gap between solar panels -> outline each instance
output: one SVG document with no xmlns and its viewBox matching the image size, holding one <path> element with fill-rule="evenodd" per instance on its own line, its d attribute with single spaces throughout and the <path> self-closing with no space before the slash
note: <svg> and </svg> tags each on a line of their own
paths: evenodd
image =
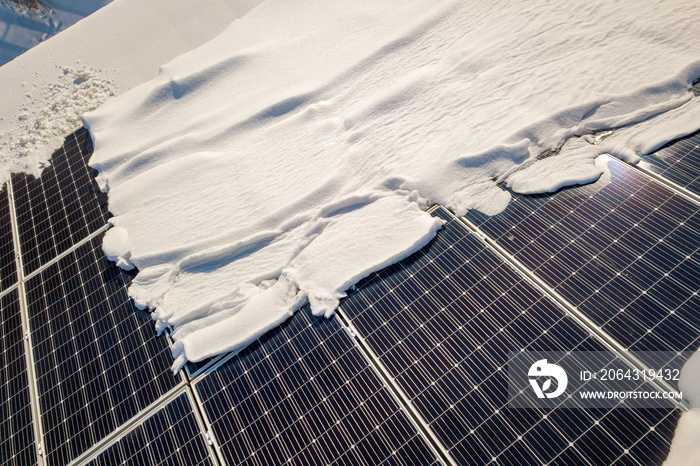
<svg viewBox="0 0 700 466">
<path fill-rule="evenodd" d="M 686 188 L 670 180 L 662 175 L 656 173 L 644 166 L 642 166 L 638 164 L 627 164 L 632 167 L 633 167 L 652 179 L 660 183 L 697 204 L 700 205 L 700 195 L 697 194 L 690 191 Z"/>
<path fill-rule="evenodd" d="M 389 386 L 397 386 L 408 403 L 456 463 L 486 463 L 497 460 L 512 464 L 535 461 L 580 462 L 596 458 L 605 463 L 629 454 L 631 458 L 654 457 L 654 463 L 663 449 L 652 435 L 655 427 L 666 432 L 659 440 L 669 441 L 668 428 L 673 429 L 678 406 L 668 403 L 660 417 L 638 415 L 625 409 L 582 412 L 557 409 L 549 414 L 554 421 L 548 421 L 548 411 L 507 409 L 504 369 L 508 362 L 506 347 L 546 350 L 611 351 L 609 347 L 491 247 L 443 208 L 439 206 L 433 214 L 450 221 L 430 245 L 407 259 L 365 279 L 341 303 L 339 315 L 349 321 L 375 361 L 392 380 Z M 649 431 L 626 432 L 624 440 L 608 429 L 622 417 L 648 426 Z M 600 441 L 610 445 L 605 458 L 599 450 Z M 547 440 L 543 435 L 557 436 L 557 442 Z M 614 358 L 627 366 L 625 359 Z"/>
<path fill-rule="evenodd" d="M 398 406 L 406 416 L 414 429 L 416 434 L 423 438 L 424 442 L 432 452 L 435 460 L 444 465 L 454 465 L 454 463 L 419 416 L 412 409 L 407 401 L 400 395 L 400 391 L 390 378 L 367 352 L 368 348 L 364 346 L 347 319 L 338 314 L 332 318 L 339 323 L 342 333 L 347 334 L 343 338 L 351 339 L 354 349 L 358 352 Z M 216 374 L 219 370 L 224 369 L 243 353 L 248 353 L 254 345 L 259 346 L 251 352 L 263 354 L 263 341 L 281 329 L 277 328 L 270 331 L 258 339 L 249 346 L 238 351 L 224 354 L 208 360 L 195 369 L 196 374 L 190 381 L 189 387 L 196 387 L 206 380 L 208 376 Z M 216 429 L 206 413 L 207 402 L 201 397 L 199 389 L 193 389 L 192 393 L 195 400 L 197 408 L 202 410 L 201 414 L 207 433 L 210 437 L 214 447 L 224 463 L 227 456 L 222 450 L 216 434 Z M 307 319 L 318 320 L 322 325 L 333 325 L 324 318 L 310 317 L 311 313 L 307 305 L 295 313 L 283 326 L 288 325 L 295 319 Z M 333 397 L 334 393 L 324 393 L 329 398 Z M 222 441 L 226 442 L 231 440 L 223 437 Z M 218 405 L 217 410 L 226 409 Z M 295 339 L 299 336 L 292 336 L 290 341 Z M 328 342 L 321 340 L 321 345 Z M 302 318 L 301 313 L 308 314 Z M 292 387 L 294 391 L 300 387 Z M 388 420 L 382 418 L 382 423 Z M 243 396 L 237 393 L 236 397 Z M 334 387 L 338 390 L 342 387 Z"/>
<path fill-rule="evenodd" d="M 391 389 L 395 399 L 403 408 L 413 421 L 415 425 L 430 444 L 440 459 L 445 464 L 456 466 L 455 462 L 422 417 L 413 406 L 404 392 L 391 376 L 372 349 L 366 344 L 363 338 L 359 336 L 358 331 L 340 307 L 336 312 L 339 320 L 361 350 L 363 355 L 368 362 L 385 384 Z"/>
<path fill-rule="evenodd" d="M 468 219 L 462 217 L 458 218 L 476 234 L 478 238 L 495 251 L 536 286 L 546 293 L 583 326 L 587 328 L 599 338 L 609 348 L 626 361 L 632 370 L 648 371 L 652 369 L 636 357 L 601 328 L 595 324 L 557 292 L 491 238 L 485 234 Z M 656 379 L 652 381 L 659 391 L 673 393 L 677 391 L 664 380 Z M 673 399 L 684 412 L 689 409 L 685 401 Z"/>
<path fill-rule="evenodd" d="M 165 394 L 149 406 L 78 457 L 69 463 L 69 466 L 79 466 L 91 464 L 102 464 L 99 459 L 105 455 L 121 441 L 145 424 L 151 422 L 154 418 L 167 409 L 181 397 L 186 397 L 189 402 L 190 414 L 201 435 L 202 443 L 208 451 L 208 457 L 214 466 L 223 464 L 216 444 L 206 426 L 192 389 L 189 383 L 181 382 L 178 386 Z M 167 432 L 174 424 L 161 424 L 149 430 Z M 108 460 L 106 464 L 114 464 Z M 125 458 L 121 461 L 125 461 L 129 458 Z"/>
<path fill-rule="evenodd" d="M 12 179 L 7 181 L 6 189 L 8 193 L 10 209 L 10 220 L 12 231 L 13 242 L 15 249 L 15 257 L 18 281 L 17 286 L 19 294 L 19 300 L 20 312 L 24 337 L 25 360 L 27 369 L 28 385 L 30 396 L 30 401 L 33 427 L 36 446 L 35 459 L 39 466 L 44 466 L 43 437 L 43 430 L 40 416 L 39 399 L 35 370 L 32 339 L 30 330 L 28 310 L 26 303 L 26 292 L 24 284 L 24 273 L 17 222 L 12 185 Z"/>
<path fill-rule="evenodd" d="M 18 288 L 18 283 L 15 283 L 7 288 L 7 289 L 2 290 L 0 293 L 0 298 L 1 298 L 10 293 Z"/>
</svg>

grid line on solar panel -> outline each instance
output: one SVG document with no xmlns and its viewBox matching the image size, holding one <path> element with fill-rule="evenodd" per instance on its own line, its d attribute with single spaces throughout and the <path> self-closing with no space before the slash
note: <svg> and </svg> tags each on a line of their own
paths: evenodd
<svg viewBox="0 0 700 466">
<path fill-rule="evenodd" d="M 28 465 L 37 463 L 28 377 L 25 354 L 24 339 L 21 321 L 19 296 L 18 289 L 14 290 L 0 298 L 0 361 L 0 464 L 17 464 Z"/>
<path fill-rule="evenodd" d="M 177 385 L 177 381 L 170 372 L 171 356 L 166 340 L 155 336 L 149 314 L 134 309 L 125 289 L 131 278 L 108 261 L 101 250 L 101 238 L 96 238 L 26 282 L 26 290 L 40 409 L 44 435 L 44 448 L 48 464 L 66 464 Z"/>
<path fill-rule="evenodd" d="M 11 180 L 19 234 L 20 245 L 25 275 L 30 273 L 74 244 L 106 224 L 108 217 L 106 195 L 101 193 L 94 180 L 96 171 L 87 167 L 87 161 L 93 150 L 89 132 L 82 128 L 67 137 L 64 145 L 51 156 L 51 166 L 44 169 L 40 178 L 19 174 L 13 174 Z"/>
<path fill-rule="evenodd" d="M 111 227 L 108 223 L 86 237 L 77 242 L 68 249 L 62 252 L 30 273 L 21 278 L 25 282 L 52 266 L 59 262 L 60 260 L 69 255 L 84 245 L 89 243 L 98 237 L 102 237 L 106 231 Z"/>
<path fill-rule="evenodd" d="M 195 388 L 224 457 L 231 464 L 413 464 L 431 464 L 437 461 L 430 449 L 341 325 L 335 320 L 318 320 L 310 318 L 305 308 L 280 327 L 272 331 L 196 383 Z"/>
<path fill-rule="evenodd" d="M 700 131 L 670 143 L 650 154 L 641 156 L 642 160 L 639 166 L 665 178 L 697 195 L 700 195 Z"/>
<path fill-rule="evenodd" d="M 566 414 L 577 413 L 582 430 L 571 430 L 567 422 L 553 424 L 550 418 L 553 414 L 538 410 L 504 409 L 508 400 L 505 368 L 509 351 L 523 349 L 543 351 L 566 350 L 605 351 L 605 346 L 509 266 L 458 221 L 452 220 L 421 253 L 366 279 L 341 304 L 344 314 L 348 315 L 423 418 L 457 462 L 464 464 L 484 464 L 493 461 L 515 464 L 556 461 L 597 462 L 601 450 L 589 449 L 587 443 L 592 435 L 603 439 L 610 452 L 606 460 L 635 460 L 633 445 L 647 446 L 658 422 L 671 425 L 669 437 L 655 446 L 662 456 L 668 451 L 677 413 L 674 409 L 659 410 L 659 419 L 634 421 L 646 427 L 635 436 L 622 429 L 615 431 L 601 427 L 608 416 L 628 416 L 632 420 L 636 414 L 621 409 L 595 410 L 567 409 Z"/>
<path fill-rule="evenodd" d="M 617 341 L 632 351 L 692 351 L 697 348 L 700 334 L 700 317 L 697 313 L 700 287 L 700 208 L 685 198 L 656 183 L 630 167 L 606 157 L 600 157 L 606 173 L 599 181 L 590 185 L 564 190 L 550 196 L 516 196 L 504 213 L 489 218 L 474 212 L 467 213 L 467 218 Z"/>
<path fill-rule="evenodd" d="M 9 188 L 5 187 L 4 189 L 0 189 L 0 291 L 8 288 L 18 282 L 15 254 L 15 250 L 12 230 L 10 198 L 8 191 Z"/>
<path fill-rule="evenodd" d="M 197 465 L 214 464 L 211 457 L 200 427 L 187 394 L 183 392 L 180 396 L 161 408 L 155 413 L 124 435 L 115 443 L 88 464 L 95 465 L 111 465 L 124 464 L 135 465 L 158 464 Z"/>
</svg>

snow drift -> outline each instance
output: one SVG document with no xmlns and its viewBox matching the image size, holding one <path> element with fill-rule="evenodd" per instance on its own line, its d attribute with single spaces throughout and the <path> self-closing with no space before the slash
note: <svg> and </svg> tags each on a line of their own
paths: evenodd
<svg viewBox="0 0 700 466">
<path fill-rule="evenodd" d="M 159 76 L 84 116 L 97 147 L 90 164 L 99 170 L 101 187 L 108 191 L 113 227 L 105 237 L 105 252 L 122 266 L 140 269 L 129 291 L 139 306 L 153 308 L 158 328 L 170 327 L 175 341 L 175 367 L 229 350 L 237 350 L 282 321 L 308 300 L 315 315 L 331 315 L 347 288 L 366 275 L 413 253 L 433 237 L 441 222 L 420 210 L 430 203 L 443 203 L 460 214 L 471 208 L 496 215 L 511 199 L 503 184 L 519 192 L 541 192 L 596 179 L 600 173 L 592 161 L 605 147 L 590 144 L 588 134 L 623 127 L 672 111 L 692 116 L 690 84 L 699 77 L 700 5 L 696 2 L 569 0 L 525 2 L 390 0 L 343 2 L 320 0 L 268 0 L 226 29 L 219 37 L 163 66 Z M 614 145 L 618 152 L 653 145 L 643 133 L 630 133 Z M 689 120 L 687 130 L 699 125 Z"/>
</svg>

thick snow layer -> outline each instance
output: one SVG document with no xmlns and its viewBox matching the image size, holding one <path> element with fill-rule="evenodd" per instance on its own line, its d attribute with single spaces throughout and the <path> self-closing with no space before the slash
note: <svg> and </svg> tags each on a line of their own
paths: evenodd
<svg viewBox="0 0 700 466">
<path fill-rule="evenodd" d="M 655 151 L 669 141 L 685 136 L 694 132 L 698 129 L 698 122 L 700 122 L 700 99 L 694 98 L 684 105 L 677 108 L 650 118 L 644 122 L 617 130 L 606 136 L 602 137 L 598 143 L 601 150 L 633 163 L 640 162 L 639 154 L 645 155 Z"/>
<path fill-rule="evenodd" d="M 597 180 L 604 171 L 596 166 L 594 161 L 601 153 L 601 149 L 581 138 L 571 138 L 561 147 L 556 155 L 540 159 L 535 159 L 529 164 L 508 177 L 506 185 L 514 191 L 522 194 L 547 193 L 554 192 L 563 187 L 579 183 L 588 183 Z"/>
<path fill-rule="evenodd" d="M 521 2 L 398 0 L 331 2 L 324 0 L 267 0 L 210 42 L 164 65 L 159 76 L 84 116 L 97 146 L 90 164 L 99 170 L 102 187 L 108 189 L 114 227 L 104 241 L 109 256 L 140 270 L 129 292 L 140 306 L 153 308 L 158 328 L 171 327 L 176 343 L 174 367 L 243 346 L 283 320 L 308 299 L 315 314 L 331 315 L 343 290 L 368 273 L 418 249 L 434 234 L 438 223 L 419 209 L 431 202 L 443 203 L 460 214 L 473 207 L 491 215 L 501 211 L 511 198 L 499 181 L 521 192 L 549 191 L 571 183 L 589 182 L 600 174 L 593 162 L 601 147 L 587 145 L 585 134 L 623 127 L 690 104 L 690 83 L 700 76 L 698 2 L 570 0 Z"/>
<path fill-rule="evenodd" d="M 101 9 L 0 67 L 0 135 L 0 190 L 7 176 L 7 170 L 39 174 L 53 151 L 74 128 L 82 113 L 99 105 L 110 92 L 123 92 L 156 76 L 161 64 L 213 38 L 229 24 L 262 0 L 208 0 L 204 8 L 200 0 L 179 0 L 175 9 L 171 0 L 115 0 Z M 87 11 L 106 1 L 88 0 L 77 5 L 72 1 L 70 11 Z M 77 75 L 82 69 L 90 72 L 89 79 L 82 81 Z M 58 10 L 69 4 L 66 0 L 54 2 Z"/>
</svg>

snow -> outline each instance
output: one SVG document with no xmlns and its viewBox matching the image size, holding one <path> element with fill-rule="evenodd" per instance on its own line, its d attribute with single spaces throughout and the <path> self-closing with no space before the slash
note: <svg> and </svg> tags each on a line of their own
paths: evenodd
<svg viewBox="0 0 700 466">
<path fill-rule="evenodd" d="M 24 103 L 20 108 L 20 113 L 14 117 L 16 123 L 8 131 L 0 133 L 0 185 L 6 182 L 11 172 L 24 172 L 39 176 L 52 152 L 63 145 L 64 137 L 82 125 L 81 117 L 83 113 L 95 109 L 115 93 L 115 85 L 111 80 L 103 77 L 101 71 L 93 69 L 64 67 L 55 71 L 56 76 L 53 83 L 41 89 L 26 82 L 20 83 L 25 97 Z"/>
<path fill-rule="evenodd" d="M 686 363 L 682 369 L 679 383 L 679 387 L 689 405 L 690 409 L 682 415 L 678 423 L 669 454 L 664 464 L 668 466 L 685 466 L 696 465 L 700 456 L 700 444 L 698 440 L 700 436 L 700 352 L 696 352 Z"/>
<path fill-rule="evenodd" d="M 700 99 L 694 98 L 684 105 L 677 108 L 650 118 L 638 124 L 620 129 L 607 136 L 602 137 L 598 144 L 601 150 L 633 163 L 640 162 L 639 154 L 648 155 L 670 141 L 691 134 L 697 130 L 697 124 L 700 120 Z"/>
<path fill-rule="evenodd" d="M 0 188 L 11 172 L 25 172 L 38 177 L 53 152 L 80 123 L 81 113 L 95 108 L 113 93 L 123 92 L 157 75 L 161 64 L 213 38 L 229 24 L 262 0 L 239 0 L 234 3 L 226 0 L 209 0 L 205 9 L 198 0 L 180 0 L 176 9 L 169 0 L 152 0 L 146 3 L 136 0 L 116 0 L 61 32 L 0 67 L 0 80 L 3 90 L 0 96 Z M 70 11 L 88 11 L 107 1 L 91 0 L 77 4 L 61 0 L 54 3 L 58 11 L 68 4 Z M 69 21 L 59 14 L 59 21 Z"/>
<path fill-rule="evenodd" d="M 561 147 L 556 155 L 536 160 L 530 165 L 524 167 L 508 177 L 506 185 L 514 191 L 523 194 L 530 194 L 554 192 L 563 187 L 579 183 L 583 184 L 592 182 L 598 179 L 604 170 L 595 165 L 595 160 L 602 152 L 598 147 L 580 138 L 571 138 Z"/>
<path fill-rule="evenodd" d="M 434 235 L 440 223 L 421 210 L 435 201 L 461 214 L 475 208 L 492 215 L 502 211 L 511 199 L 503 184 L 524 193 L 551 191 L 566 185 L 591 181 L 601 175 L 594 158 L 606 148 L 600 132 L 624 127 L 626 132 L 638 122 L 674 111 L 689 128 L 700 126 L 689 119 L 696 104 L 689 85 L 700 76 L 697 54 L 700 5 L 693 1 L 553 1 L 523 2 L 388 0 L 344 3 L 315 0 L 267 0 L 212 40 L 163 66 L 158 76 L 83 116 L 97 146 L 90 164 L 100 171 L 99 183 L 108 193 L 113 227 L 105 236 L 105 253 L 124 267 L 140 269 L 129 291 L 139 306 L 153 309 L 157 329 L 172 328 L 176 371 L 185 363 L 240 348 L 287 318 L 308 300 L 315 315 L 332 315 L 344 291 L 366 275 L 416 251 Z M 620 142 L 620 150 L 655 145 L 641 133 Z"/>
</svg>

